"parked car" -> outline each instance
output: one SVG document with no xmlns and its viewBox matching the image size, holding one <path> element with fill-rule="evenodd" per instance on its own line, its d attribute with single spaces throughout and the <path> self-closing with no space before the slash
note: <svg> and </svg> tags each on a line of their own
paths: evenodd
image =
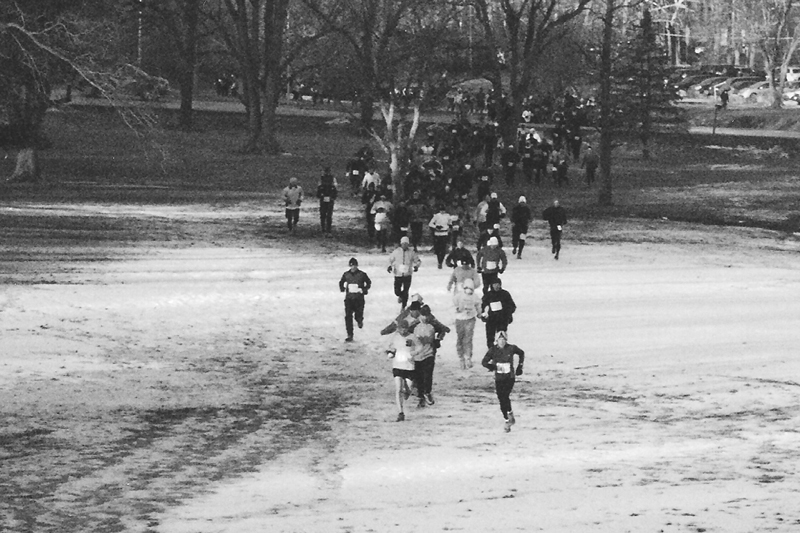
<svg viewBox="0 0 800 533">
<path fill-rule="evenodd" d="M 800 105 L 800 86 L 793 88 L 787 90 L 785 89 L 782 96 L 784 101 L 793 101 Z"/>
<path fill-rule="evenodd" d="M 708 93 L 712 86 L 718 83 L 723 82 L 729 78 L 726 76 L 718 76 L 714 77 L 710 77 L 703 80 L 696 84 L 692 85 L 688 91 L 689 94 L 703 95 Z"/>
<path fill-rule="evenodd" d="M 741 99 L 751 103 L 755 103 L 767 93 L 771 91 L 769 81 L 760 81 L 746 87 L 738 92 L 738 95 Z"/>
<path fill-rule="evenodd" d="M 693 85 L 709 77 L 707 74 L 698 74 L 689 76 L 674 85 L 676 90 L 685 92 Z"/>
<path fill-rule="evenodd" d="M 762 81 L 748 87 L 740 91 L 738 95 L 740 98 L 750 103 L 755 103 L 766 100 L 772 100 L 772 90 L 768 81 Z M 800 80 L 785 84 L 783 91 L 784 94 L 795 89 L 800 88 Z"/>
<path fill-rule="evenodd" d="M 730 90 L 731 94 L 736 94 L 740 91 L 754 84 L 763 81 L 767 81 L 763 75 L 758 77 L 747 77 L 737 78 L 730 82 Z"/>
</svg>

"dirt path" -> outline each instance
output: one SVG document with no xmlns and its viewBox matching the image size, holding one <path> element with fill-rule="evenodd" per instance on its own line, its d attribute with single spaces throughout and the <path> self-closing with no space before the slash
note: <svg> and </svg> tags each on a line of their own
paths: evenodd
<svg viewBox="0 0 800 533">
<path fill-rule="evenodd" d="M 465 373 L 458 370 L 452 334 L 445 341 L 436 372 L 436 406 L 410 411 L 407 423 L 395 424 L 389 372 L 378 331 L 398 311 L 382 255 L 335 246 L 322 240 L 181 244 L 143 241 L 132 247 L 102 241 L 93 249 L 5 243 L 2 261 L 0 384 L 0 526 L 12 532 L 69 531 L 433 531 L 796 531 L 800 524 L 796 503 L 800 365 L 796 356 L 800 316 L 800 257 L 796 243 L 766 232 L 666 225 L 631 230 L 639 243 L 581 244 L 566 236 L 562 261 L 553 262 L 540 235 L 503 276 L 519 307 L 510 338 L 528 353 L 526 372 L 513 394 L 519 424 L 505 435 L 489 374 L 477 368 Z M 353 345 L 344 345 L 338 279 L 354 252 L 376 285 L 368 298 L 366 323 Z M 444 322 L 453 324 L 445 277 L 428 254 L 414 284 Z M 183 219 L 188 231 L 206 218 L 162 207 L 152 216 Z M 255 214 L 228 213 L 240 229 L 257 225 Z M 480 354 L 482 328 L 477 327 L 475 347 Z"/>
</svg>

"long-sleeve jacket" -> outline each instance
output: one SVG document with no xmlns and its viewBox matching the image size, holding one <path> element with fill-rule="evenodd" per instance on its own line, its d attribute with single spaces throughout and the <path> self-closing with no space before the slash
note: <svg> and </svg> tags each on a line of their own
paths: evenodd
<svg viewBox="0 0 800 533">
<path fill-rule="evenodd" d="M 418 349 L 414 356 L 415 361 L 421 361 L 426 359 L 435 355 L 435 352 L 433 344 L 437 336 L 437 333 L 433 325 L 429 323 L 420 322 L 414 329 L 413 334 L 417 337 L 420 342 Z"/>
<path fill-rule="evenodd" d="M 477 257 L 477 267 L 479 272 L 487 273 L 488 274 L 497 272 L 502 273 L 505 271 L 508 262 L 507 257 L 503 249 L 498 246 L 487 246 L 482 247 L 478 252 Z"/>
<path fill-rule="evenodd" d="M 340 291 L 346 293 L 345 299 L 352 299 L 363 298 L 368 292 L 371 287 L 371 281 L 368 275 L 359 269 L 354 272 L 347 270 L 343 274 L 339 282 Z"/>
<path fill-rule="evenodd" d="M 463 283 L 465 279 L 469 279 L 473 280 L 474 288 L 476 291 L 481 286 L 481 277 L 474 268 L 467 266 L 459 266 L 454 269 L 447 286 L 448 292 L 455 286 L 455 293 L 460 293 L 463 289 Z"/>
<path fill-rule="evenodd" d="M 389 265 L 395 277 L 400 277 L 411 276 L 413 271 L 421 266 L 421 261 L 418 255 L 413 249 L 409 248 L 405 251 L 402 246 L 395 249 L 389 256 Z"/>
<path fill-rule="evenodd" d="M 453 302 L 455 306 L 455 320 L 466 320 L 475 319 L 481 311 L 481 297 L 474 292 L 470 294 L 463 291 L 457 291 L 453 297 Z"/>
<path fill-rule="evenodd" d="M 519 203 L 512 208 L 511 221 L 513 225 L 521 229 L 527 230 L 530 221 L 532 217 L 531 211 L 526 203 Z"/>
<path fill-rule="evenodd" d="M 543 212 L 542 219 L 548 221 L 552 230 L 567 223 L 566 211 L 560 206 L 552 206 L 545 209 Z"/>
<path fill-rule="evenodd" d="M 515 374 L 516 370 L 513 359 L 514 355 L 517 355 L 518 359 L 517 367 L 523 367 L 525 355 L 524 351 L 515 345 L 511 344 L 507 344 L 501 348 L 496 345 L 491 347 L 484 356 L 481 363 L 485 368 L 494 371 L 496 380 L 500 381 L 515 380 Z"/>
<path fill-rule="evenodd" d="M 449 233 L 451 220 L 451 216 L 445 212 L 439 212 L 434 214 L 428 225 L 434 230 L 434 235 L 439 236 L 447 236 Z"/>
<path fill-rule="evenodd" d="M 470 251 L 465 248 L 456 247 L 446 256 L 445 262 L 448 267 L 454 268 L 460 265 L 461 261 L 465 259 L 469 266 L 474 267 L 475 265 L 475 261 Z"/>
<path fill-rule="evenodd" d="M 283 189 L 284 202 L 287 209 L 299 209 L 303 199 L 303 189 L 298 185 L 293 186 L 288 186 Z"/>
<path fill-rule="evenodd" d="M 482 309 L 487 322 L 497 324 L 507 325 L 513 321 L 513 314 L 517 308 L 509 292 L 502 289 L 496 291 L 492 289 L 487 292 L 483 297 L 482 302 Z"/>
</svg>

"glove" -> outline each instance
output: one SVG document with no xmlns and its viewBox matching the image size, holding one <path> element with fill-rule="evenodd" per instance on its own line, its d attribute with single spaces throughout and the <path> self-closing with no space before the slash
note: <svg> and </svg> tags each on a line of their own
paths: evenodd
<svg viewBox="0 0 800 533">
<path fill-rule="evenodd" d="M 392 268 L 390 265 L 388 268 L 387 266 L 387 271 L 388 273 L 392 273 Z"/>
<path fill-rule="evenodd" d="M 519 365 L 516 370 L 515 375 L 517 376 L 521 376 L 523 373 L 523 366 L 521 365 Z"/>
<path fill-rule="evenodd" d="M 362 294 L 366 296 L 368 293 L 368 289 L 364 288 L 362 292 L 364 293 Z"/>
<path fill-rule="evenodd" d="M 496 371 L 496 364 L 491 364 L 487 366 L 487 369 L 490 371 Z"/>
<path fill-rule="evenodd" d="M 434 339 L 432 343 L 432 346 L 435 350 L 436 349 L 440 348 L 441 344 L 441 341 L 438 339 Z"/>
<path fill-rule="evenodd" d="M 413 270 L 414 272 L 418 272 L 418 268 L 420 267 L 414 267 Z"/>
</svg>

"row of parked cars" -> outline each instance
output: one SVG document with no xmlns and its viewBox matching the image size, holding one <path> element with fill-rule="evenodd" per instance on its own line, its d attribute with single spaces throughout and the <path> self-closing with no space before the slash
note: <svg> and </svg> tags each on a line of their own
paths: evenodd
<svg viewBox="0 0 800 533">
<path fill-rule="evenodd" d="M 766 76 L 763 72 L 757 72 L 747 69 L 738 69 L 735 71 L 719 72 L 715 75 L 708 72 L 686 72 L 678 73 L 671 81 L 680 96 L 693 98 L 702 97 L 717 96 L 727 89 L 729 97 L 743 102 L 754 103 L 769 101 L 774 97 Z M 789 67 L 783 93 L 783 99 L 787 101 L 796 101 L 800 106 L 800 67 Z"/>
</svg>

